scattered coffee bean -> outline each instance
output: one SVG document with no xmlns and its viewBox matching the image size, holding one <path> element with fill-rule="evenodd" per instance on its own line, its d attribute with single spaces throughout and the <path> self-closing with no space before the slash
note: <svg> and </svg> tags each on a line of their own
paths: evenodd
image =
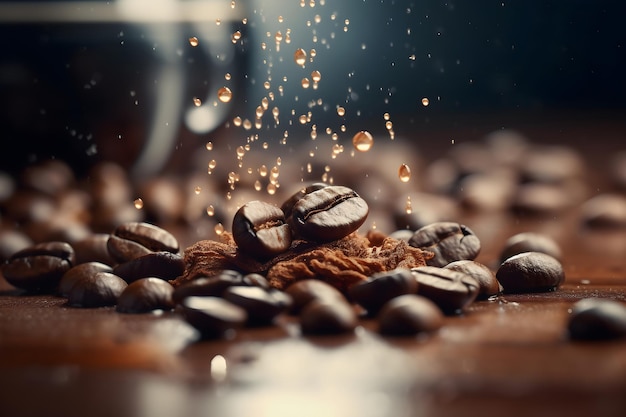
<svg viewBox="0 0 626 417">
<path fill-rule="evenodd" d="M 536 292 L 551 291 L 557 289 L 564 280 L 564 272 L 562 266 L 558 260 L 551 256 L 540 252 L 525 252 L 509 258 L 502 263 L 496 273 L 496 277 L 502 286 L 505 293 L 515 293 Z"/>
<path fill-rule="evenodd" d="M 128 285 L 122 278 L 112 273 L 106 272 L 98 272 L 91 275 L 86 275 L 76 280 L 74 284 L 70 289 L 67 295 L 68 305 L 75 307 L 92 308 L 98 307 L 111 306 L 116 304 L 120 295 Z"/>
<path fill-rule="evenodd" d="M 109 238 L 110 234 L 106 233 L 92 233 L 86 237 L 75 242 L 72 245 L 75 250 L 77 264 L 89 262 L 100 262 L 112 266 L 118 262 L 111 256 L 107 247 L 107 242 Z"/>
<path fill-rule="evenodd" d="M 387 302 L 381 309 L 378 315 L 379 332 L 386 335 L 406 335 L 411 336 L 423 333 L 432 333 L 443 326 L 444 316 L 440 308 L 428 298 L 414 294 L 406 294 L 394 298 Z"/>
<path fill-rule="evenodd" d="M 172 297 L 174 288 L 170 283 L 159 278 L 152 277 L 148 277 L 134 281 L 125 288 L 119 296 L 117 302 L 116 311 L 124 313 L 144 313 L 156 310 L 169 310 L 174 308 L 175 304 Z"/>
<path fill-rule="evenodd" d="M 173 279 L 183 274 L 185 267 L 184 261 L 181 255 L 169 252 L 161 251 L 159 252 L 151 252 L 115 266 L 112 271 L 129 283 L 141 278 L 150 277 L 156 277 L 166 280 Z"/>
<path fill-rule="evenodd" d="M 0 230 L 0 262 L 4 262 L 14 254 L 21 250 L 34 245 L 34 241 L 26 234 L 18 230 Z"/>
<path fill-rule="evenodd" d="M 552 216 L 570 207 L 576 202 L 571 193 L 564 187 L 560 185 L 537 183 L 527 183 L 518 187 L 512 201 L 511 206 L 512 211 L 518 215 L 542 217 L 543 216 Z"/>
<path fill-rule="evenodd" d="M 626 305 L 620 302 L 608 299 L 588 298 L 576 302 L 573 306 L 568 320 L 567 327 L 569 338 L 573 340 L 603 340 L 621 338 L 626 337 Z"/>
<path fill-rule="evenodd" d="M 502 287 L 489 267 L 481 263 L 470 260 L 461 260 L 450 263 L 443 268 L 465 273 L 475 279 L 479 286 L 479 289 L 477 299 L 486 299 L 502 292 Z"/>
<path fill-rule="evenodd" d="M 55 241 L 36 244 L 23 249 L 13 254 L 2 266 L 2 273 L 7 282 L 15 287 L 29 291 L 40 292 L 52 291 L 56 288 L 64 273 L 72 267 L 75 263 L 75 252 L 71 245 L 65 242 Z"/>
<path fill-rule="evenodd" d="M 480 251 L 481 246 L 478 237 L 467 226 L 452 222 L 438 222 L 430 224 L 419 229 L 415 232 L 409 241 L 410 245 L 434 254 L 433 258 L 426 260 L 426 265 L 433 266 L 442 267 L 451 262 L 458 260 L 474 260 Z"/>
<path fill-rule="evenodd" d="M 120 263 L 126 262 L 149 253 L 163 251 L 174 253 L 179 253 L 179 244 L 175 237 L 167 231 L 157 226 L 148 223 L 140 222 L 128 222 L 117 226 L 107 241 L 107 246 L 110 253 L 115 260 Z"/>
<path fill-rule="evenodd" d="M 626 196 L 615 193 L 607 193 L 597 195 L 584 202 L 581 207 L 581 221 L 584 226 L 596 229 L 609 229 L 626 228 Z"/>
<path fill-rule="evenodd" d="M 475 279 L 464 273 L 448 269 L 430 266 L 425 266 L 411 269 L 414 276 L 418 283 L 418 287 L 417 294 L 425 297 L 437 304 L 442 311 L 447 315 L 460 314 L 476 299 L 479 289 L 479 284 Z"/>
<path fill-rule="evenodd" d="M 337 300 L 313 300 L 306 305 L 302 310 L 300 316 L 300 321 L 301 329 L 303 334 L 315 334 L 319 335 L 338 334 L 352 332 L 356 327 L 358 323 L 357 315 L 352 305 L 346 302 Z"/>
<path fill-rule="evenodd" d="M 525 252 L 539 252 L 547 254 L 557 259 L 560 259 L 562 255 L 562 251 L 556 241 L 545 235 L 532 232 L 523 232 L 511 236 L 504 244 L 504 246 L 500 255 L 500 264 L 510 257 Z"/>
<path fill-rule="evenodd" d="M 226 337 L 232 331 L 242 327 L 247 322 L 247 314 L 244 309 L 220 297 L 206 296 L 190 296 L 183 299 L 180 305 L 181 313 L 186 322 L 198 330 L 203 338 L 215 338 Z"/>
<path fill-rule="evenodd" d="M 291 245 L 291 230 L 290 225 L 286 224 L 284 214 L 281 209 L 271 204 L 260 201 L 252 201 L 243 205 L 234 215 L 232 226 L 232 236 L 241 252 L 257 258 L 265 259 L 279 254 L 286 251 Z"/>
<path fill-rule="evenodd" d="M 293 207 L 301 198 L 310 193 L 326 187 L 329 185 L 325 183 L 314 183 L 299 190 L 295 193 L 283 203 L 280 207 L 284 214 L 285 218 L 290 218 L 292 214 Z"/>
<path fill-rule="evenodd" d="M 391 299 L 404 294 L 414 294 L 417 292 L 418 284 L 412 273 L 409 269 L 399 268 L 390 271 L 382 272 L 370 276 L 366 281 L 362 281 L 350 287 L 348 293 L 351 299 L 359 304 L 367 310 L 368 314 L 375 315 L 384 304 Z"/>
<path fill-rule="evenodd" d="M 177 303 L 181 303 L 184 298 L 191 296 L 221 296 L 226 289 L 231 286 L 243 284 L 243 277 L 239 272 L 232 270 L 224 270 L 217 274 L 209 277 L 200 277 L 176 287 L 173 294 L 174 301 Z"/>
<path fill-rule="evenodd" d="M 348 187 L 338 186 L 328 186 L 307 194 L 297 201 L 293 208 L 291 222 L 294 232 L 305 239 L 320 242 L 326 242 L 340 239 L 357 230 L 366 220 L 368 213 L 368 205 L 357 193 Z"/>
<path fill-rule="evenodd" d="M 109 265 L 98 262 L 85 262 L 72 267 L 64 273 L 59 283 L 57 291 L 60 296 L 67 297 L 71 289 L 76 282 L 86 276 L 91 276 L 98 272 L 107 272 L 111 273 L 113 270 Z"/>
<path fill-rule="evenodd" d="M 264 325 L 269 324 L 281 313 L 287 310 L 291 302 L 291 298 L 286 293 L 276 290 L 267 290 L 257 286 L 231 286 L 224 291 L 223 298 L 246 310 L 248 319 L 246 324 L 253 325 Z"/>
<path fill-rule="evenodd" d="M 258 273 L 250 273 L 242 276 L 242 284 L 249 286 L 256 286 L 267 290 L 271 288 L 269 282 L 266 277 Z"/>
<path fill-rule="evenodd" d="M 293 314 L 299 314 L 306 305 L 315 300 L 324 301 L 340 301 L 345 302 L 347 301 L 342 293 L 335 287 L 327 283 L 327 282 L 316 279 L 303 279 L 295 282 L 288 287 L 285 292 L 292 297 L 292 302 L 290 312 Z"/>
<path fill-rule="evenodd" d="M 399 229 L 389 234 L 389 237 L 399 240 L 404 241 L 408 243 L 408 242 L 413 235 L 414 234 L 414 230 L 408 229 Z"/>
</svg>

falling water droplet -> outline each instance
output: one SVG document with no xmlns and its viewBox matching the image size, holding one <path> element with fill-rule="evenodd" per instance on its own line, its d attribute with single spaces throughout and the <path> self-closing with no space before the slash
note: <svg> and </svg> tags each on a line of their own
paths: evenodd
<svg viewBox="0 0 626 417">
<path fill-rule="evenodd" d="M 200 99 L 196 97 L 194 97 L 193 100 L 193 102 L 196 107 L 200 107 L 202 104 L 202 103 L 201 99 Z"/>
<path fill-rule="evenodd" d="M 303 49 L 299 48 L 295 51 L 294 56 L 295 63 L 301 66 L 304 66 L 306 62 L 307 54 Z"/>
<path fill-rule="evenodd" d="M 360 131 L 355 134 L 352 139 L 352 142 L 355 149 L 361 152 L 366 152 L 370 150 L 373 145 L 374 141 L 373 137 L 369 132 L 365 131 Z"/>
<path fill-rule="evenodd" d="M 143 208 L 144 204 L 143 200 L 140 198 L 138 198 L 134 200 L 134 207 L 139 210 Z"/>
<path fill-rule="evenodd" d="M 230 101 L 232 98 L 232 91 L 227 87 L 223 87 L 218 90 L 218 99 L 222 102 L 226 103 Z"/>
<path fill-rule="evenodd" d="M 425 105 L 425 107 L 429 105 L 429 99 L 425 97 L 423 98 L 422 98 L 421 102 L 424 107 Z"/>
<path fill-rule="evenodd" d="M 398 172 L 398 176 L 401 182 L 408 182 L 410 179 L 411 175 L 411 171 L 409 166 L 405 164 L 403 164 L 399 167 Z"/>
<path fill-rule="evenodd" d="M 199 41 L 197 37 L 194 36 L 189 38 L 189 42 L 192 47 L 195 47 L 199 45 Z"/>
</svg>

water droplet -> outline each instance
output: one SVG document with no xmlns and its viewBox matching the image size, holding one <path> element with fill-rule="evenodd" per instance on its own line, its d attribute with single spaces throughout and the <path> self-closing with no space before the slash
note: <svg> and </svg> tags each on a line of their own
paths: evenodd
<svg viewBox="0 0 626 417">
<path fill-rule="evenodd" d="M 199 45 L 199 41 L 197 37 L 194 36 L 189 38 L 189 42 L 192 47 L 195 47 Z"/>
<path fill-rule="evenodd" d="M 407 214 L 411 214 L 412 212 L 412 206 L 411 197 L 409 196 L 408 195 L 406 201 L 405 206 L 405 210 Z"/>
<path fill-rule="evenodd" d="M 284 19 L 282 15 L 280 16 L 278 16 L 278 21 L 279 23 L 283 23 Z"/>
<path fill-rule="evenodd" d="M 257 179 L 254 183 L 254 189 L 257 191 L 261 191 L 262 187 L 262 185 L 260 181 L 258 180 Z"/>
<path fill-rule="evenodd" d="M 230 73 L 226 73 L 224 77 L 227 81 L 231 79 L 231 75 Z"/>
<path fill-rule="evenodd" d="M 242 158 L 245 154 L 245 150 L 243 146 L 238 146 L 236 150 L 236 154 L 238 158 Z"/>
<path fill-rule="evenodd" d="M 294 55 L 294 59 L 297 65 L 304 66 L 306 62 L 307 54 L 303 49 L 299 48 L 295 51 Z"/>
<path fill-rule="evenodd" d="M 302 79 L 301 82 L 302 87 L 306 89 L 307 88 L 309 88 L 310 84 L 310 80 L 306 77 Z"/>
<path fill-rule="evenodd" d="M 217 26 L 221 25 L 221 18 L 220 20 L 219 18 L 215 20 L 215 22 Z"/>
<path fill-rule="evenodd" d="M 317 83 L 318 82 L 321 80 L 321 73 L 318 71 L 316 70 L 311 72 L 311 77 L 313 81 Z"/>
<path fill-rule="evenodd" d="M 200 99 L 196 97 L 194 97 L 193 100 L 193 102 L 196 107 L 200 107 L 202 104 L 202 103 L 201 99 Z"/>
<path fill-rule="evenodd" d="M 206 211 L 207 215 L 213 217 L 215 213 L 215 210 L 213 205 L 209 205 L 206 209 Z"/>
<path fill-rule="evenodd" d="M 205 144 L 207 150 L 211 151 L 213 148 L 213 143 L 211 142 L 207 142 L 206 145 Z"/>
<path fill-rule="evenodd" d="M 342 117 L 344 116 L 346 112 L 345 113 L 345 108 L 341 106 L 338 106 L 336 110 L 338 115 Z"/>
<path fill-rule="evenodd" d="M 224 231 L 224 225 L 223 227 L 222 223 L 218 223 L 214 226 L 214 230 L 215 232 L 218 236 L 221 235 Z"/>
<path fill-rule="evenodd" d="M 196 186 L 194 189 L 194 193 L 197 195 L 199 195 L 200 194 L 202 189 L 201 188 L 200 186 Z"/>
<path fill-rule="evenodd" d="M 399 179 L 403 182 L 408 182 L 410 179 L 411 175 L 411 171 L 409 166 L 405 164 L 403 164 L 399 167 L 398 171 L 398 175 Z"/>
<path fill-rule="evenodd" d="M 383 116 L 384 120 L 390 120 L 390 115 L 387 111 Z"/>
<path fill-rule="evenodd" d="M 259 168 L 259 173 L 261 176 L 262 177 L 266 177 L 268 173 L 268 169 L 267 169 L 266 165 L 261 165 Z"/>
<path fill-rule="evenodd" d="M 217 164 L 215 159 L 212 159 L 208 164 L 208 168 L 212 170 L 213 169 L 215 168 Z"/>
<path fill-rule="evenodd" d="M 372 136 L 369 132 L 365 131 L 360 131 L 355 134 L 352 139 L 352 142 L 355 149 L 361 152 L 365 152 L 370 150 L 373 145 L 374 141 Z"/>
<path fill-rule="evenodd" d="M 386 129 L 388 130 L 392 130 L 393 126 L 393 123 L 391 121 L 387 121 L 385 124 Z"/>
<path fill-rule="evenodd" d="M 135 199 L 133 203 L 134 203 L 134 207 L 139 210 L 143 208 L 144 204 L 143 200 L 140 198 L 136 198 L 138 199 Z"/>
<path fill-rule="evenodd" d="M 227 87 L 223 87 L 218 90 L 218 98 L 221 102 L 225 103 L 229 102 L 232 98 L 232 91 Z"/>
<path fill-rule="evenodd" d="M 423 98 L 422 98 L 421 102 L 423 106 L 428 106 L 429 104 L 429 99 L 425 97 Z"/>
</svg>

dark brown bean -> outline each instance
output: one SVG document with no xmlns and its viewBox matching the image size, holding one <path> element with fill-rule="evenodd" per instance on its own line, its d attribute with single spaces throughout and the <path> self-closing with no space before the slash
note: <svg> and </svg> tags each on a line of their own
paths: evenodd
<svg viewBox="0 0 626 417">
<path fill-rule="evenodd" d="M 545 253 L 557 259 L 560 259 L 562 255 L 562 251 L 556 241 L 548 236 L 539 233 L 529 232 L 523 232 L 511 236 L 505 243 L 500 256 L 500 264 L 510 257 L 525 252 L 540 252 Z"/>
<path fill-rule="evenodd" d="M 183 299 L 180 305 L 181 312 L 185 321 L 198 330 L 203 338 L 219 338 L 229 336 L 231 332 L 243 326 L 247 320 L 247 314 L 244 309 L 220 297 L 206 296 L 190 296 Z"/>
<path fill-rule="evenodd" d="M 89 262 L 100 262 L 112 266 L 116 264 L 117 262 L 108 251 L 107 244 L 110 234 L 106 233 L 92 233 L 84 238 L 75 242 L 72 246 L 74 247 L 76 254 L 76 260 L 77 264 Z"/>
<path fill-rule="evenodd" d="M 473 278 L 464 273 L 448 269 L 430 266 L 425 266 L 411 269 L 413 274 L 418 283 L 418 288 L 417 293 L 433 301 L 444 313 L 449 315 L 462 313 L 476 298 L 479 290 L 479 283 Z"/>
<path fill-rule="evenodd" d="M 346 333 L 354 331 L 358 323 L 357 315 L 352 305 L 346 302 L 337 300 L 313 300 L 306 305 L 301 312 L 300 317 L 300 323 L 303 334 L 311 334 L 324 335 Z"/>
<path fill-rule="evenodd" d="M 252 201 L 245 204 L 235 212 L 232 224 L 232 235 L 240 251 L 245 254 L 254 257 L 263 259 L 274 256 L 286 251 L 291 245 L 292 235 L 290 227 L 285 221 L 284 214 L 281 209 L 271 204 L 260 201 Z"/>
<path fill-rule="evenodd" d="M 175 304 L 172 297 L 174 288 L 170 283 L 159 278 L 151 277 L 147 277 L 135 281 L 128 285 L 120 295 L 117 301 L 116 311 L 124 313 L 144 313 L 156 310 L 169 310 L 174 308 Z"/>
<path fill-rule="evenodd" d="M 611 229 L 626 228 L 626 196 L 615 193 L 603 193 L 595 196 L 584 202 L 581 207 L 581 223 L 585 226 L 594 229 Z"/>
<path fill-rule="evenodd" d="M 83 277 L 93 275 L 98 272 L 113 272 L 112 268 L 108 265 L 98 262 L 86 262 L 74 266 L 64 273 L 59 283 L 57 291 L 60 296 L 67 297 L 71 289 L 75 283 L 77 281 Z"/>
<path fill-rule="evenodd" d="M 368 314 L 375 315 L 384 304 L 391 299 L 404 294 L 415 294 L 417 291 L 418 283 L 409 269 L 399 268 L 394 270 L 377 273 L 371 276 L 366 280 L 353 285 L 347 290 L 351 300 L 359 304 L 367 310 Z"/>
<path fill-rule="evenodd" d="M 286 293 L 290 295 L 293 301 L 290 310 L 291 314 L 299 314 L 306 305 L 315 300 L 324 301 L 334 301 L 338 300 L 343 302 L 347 302 L 344 295 L 335 287 L 327 283 L 327 282 L 316 279 L 303 279 L 295 282 L 286 288 Z"/>
<path fill-rule="evenodd" d="M 509 258 L 502 263 L 496 273 L 496 277 L 503 287 L 504 293 L 519 293 L 551 291 L 557 289 L 561 285 L 564 280 L 564 272 L 561 263 L 556 259 L 549 255 L 538 252 L 525 252 Z"/>
<path fill-rule="evenodd" d="M 432 333 L 443 326 L 444 316 L 440 308 L 428 298 L 414 294 L 406 294 L 394 298 L 387 302 L 381 309 L 378 316 L 379 332 L 386 335 L 404 335 L 411 336 L 423 333 Z"/>
<path fill-rule="evenodd" d="M 143 222 L 128 222 L 120 225 L 113 231 L 107 242 L 108 249 L 113 258 L 120 263 L 129 261 L 143 255 L 153 252 L 164 251 L 174 253 L 179 253 L 179 245 L 177 239 L 169 232 L 157 226 Z"/>
<path fill-rule="evenodd" d="M 314 183 L 300 189 L 296 192 L 289 198 L 285 201 L 283 203 L 280 207 L 284 214 L 285 218 L 290 218 L 292 214 L 293 207 L 299 200 L 307 194 L 320 189 L 324 188 L 329 185 L 325 183 Z"/>
<path fill-rule="evenodd" d="M 209 277 L 199 277 L 191 281 L 186 282 L 175 288 L 173 296 L 175 302 L 180 303 L 185 298 L 191 296 L 222 296 L 224 290 L 231 286 L 243 284 L 243 277 L 239 272 L 232 270 L 224 270 L 217 274 Z"/>
<path fill-rule="evenodd" d="M 626 337 L 626 305 L 615 300 L 595 298 L 586 298 L 577 302 L 572 306 L 571 313 L 568 319 L 567 326 L 568 337 L 573 340 L 604 340 L 622 338 Z"/>
<path fill-rule="evenodd" d="M 442 267 L 451 262 L 458 260 L 474 260 L 480 251 L 481 246 L 480 241 L 470 228 L 464 225 L 453 222 L 436 222 L 423 227 L 417 230 L 409 241 L 410 245 L 434 254 L 433 258 L 426 260 L 427 265 L 432 266 Z"/>
<path fill-rule="evenodd" d="M 502 287 L 489 267 L 479 262 L 468 260 L 461 260 L 450 263 L 443 268 L 465 273 L 475 279 L 479 286 L 479 289 L 477 299 L 486 299 L 502 292 Z"/>
<path fill-rule="evenodd" d="M 151 252 L 115 266 L 112 271 L 129 283 L 142 278 L 149 277 L 155 277 L 167 280 L 173 279 L 183 274 L 185 267 L 184 261 L 181 255 L 169 252 L 162 251 L 160 252 Z"/>
<path fill-rule="evenodd" d="M 127 286 L 127 284 L 123 279 L 112 273 L 104 272 L 98 272 L 92 275 L 86 275 L 76 280 L 67 295 L 68 305 L 76 307 L 91 308 L 115 305 L 120 295 Z"/>
<path fill-rule="evenodd" d="M 226 289 L 223 294 L 223 298 L 246 310 L 248 319 L 246 324 L 253 325 L 264 325 L 269 324 L 281 313 L 287 310 L 291 302 L 291 297 L 285 293 L 275 290 L 267 290 L 257 286 L 231 286 Z"/>
</svg>

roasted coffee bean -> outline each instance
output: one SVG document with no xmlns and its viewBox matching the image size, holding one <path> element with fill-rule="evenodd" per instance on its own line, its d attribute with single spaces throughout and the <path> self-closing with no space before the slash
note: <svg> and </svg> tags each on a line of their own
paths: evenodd
<svg viewBox="0 0 626 417">
<path fill-rule="evenodd" d="M 626 337 L 626 305 L 615 300 L 595 298 L 587 298 L 576 302 L 573 306 L 567 324 L 568 337 L 573 340 L 603 340 L 621 338 Z"/>
<path fill-rule="evenodd" d="M 314 183 L 310 185 L 300 189 L 284 202 L 280 207 L 284 214 L 285 218 L 290 218 L 292 214 L 293 207 L 301 198 L 310 193 L 326 187 L 329 185 L 325 183 Z"/>
<path fill-rule="evenodd" d="M 321 242 L 326 242 L 340 239 L 356 231 L 365 221 L 369 211 L 367 203 L 354 191 L 348 187 L 338 186 L 328 186 L 304 195 L 294 206 L 290 220 L 295 232 L 304 239 Z"/>
<path fill-rule="evenodd" d="M 128 222 L 117 226 L 107 241 L 107 246 L 110 253 L 115 260 L 120 263 L 126 262 L 149 253 L 163 251 L 174 253 L 179 253 L 179 245 L 177 239 L 169 232 L 157 226 L 143 222 Z"/>
<path fill-rule="evenodd" d="M 414 294 L 417 292 L 418 284 L 410 270 L 405 268 L 398 268 L 393 270 L 377 273 L 369 277 L 366 281 L 362 281 L 349 287 L 348 292 L 350 299 L 365 308 L 370 315 L 375 315 L 385 303 L 395 297 L 405 294 Z"/>
<path fill-rule="evenodd" d="M 502 287 L 489 267 L 479 262 L 468 260 L 461 260 L 450 263 L 443 268 L 465 273 L 475 279 L 479 286 L 479 289 L 477 299 L 486 299 L 502 292 Z"/>
<path fill-rule="evenodd" d="M 127 283 L 121 278 L 113 273 L 105 272 L 98 272 L 91 275 L 86 275 L 76 280 L 74 284 L 70 289 L 67 295 L 68 305 L 76 307 L 91 308 L 115 305 L 120 295 L 127 286 Z"/>
<path fill-rule="evenodd" d="M 328 283 L 317 279 L 304 279 L 295 282 L 286 288 L 285 292 L 291 296 L 292 300 L 290 311 L 293 314 L 299 314 L 304 307 L 314 300 L 323 301 L 328 301 L 332 302 L 338 300 L 342 302 L 347 302 L 344 295 L 335 287 Z"/>
<path fill-rule="evenodd" d="M 3 262 L 8 259 L 14 254 L 19 251 L 27 248 L 33 245 L 34 241 L 26 234 L 19 230 L 0 230 L 0 262 Z"/>
<path fill-rule="evenodd" d="M 183 274 L 185 267 L 184 261 L 181 255 L 169 252 L 162 251 L 160 252 L 152 252 L 138 257 L 126 262 L 117 265 L 113 268 L 113 272 L 129 283 L 141 278 L 150 277 L 155 277 L 167 280 L 173 279 Z"/>
<path fill-rule="evenodd" d="M 232 232 L 233 238 L 239 249 L 243 253 L 258 258 L 268 258 L 279 254 L 288 250 L 291 245 L 292 238 L 292 234 L 290 226 L 286 224 L 284 214 L 281 209 L 271 204 L 260 201 L 252 201 L 243 205 L 234 215 L 232 226 Z"/>
<path fill-rule="evenodd" d="M 346 302 L 335 300 L 313 300 L 306 305 L 301 312 L 300 317 L 301 330 L 303 334 L 313 334 L 322 335 L 348 333 L 354 331 L 358 323 L 357 315 L 353 306 Z"/>
<path fill-rule="evenodd" d="M 291 302 L 291 297 L 285 293 L 277 290 L 266 290 L 260 287 L 254 286 L 231 286 L 224 291 L 223 298 L 246 310 L 248 319 L 246 324 L 253 325 L 262 325 L 269 324 L 281 313 L 287 310 Z"/>
<path fill-rule="evenodd" d="M 90 276 L 100 272 L 107 272 L 111 273 L 113 271 L 111 266 L 98 262 L 86 262 L 74 266 L 64 273 L 59 283 L 57 291 L 60 296 L 67 297 L 71 289 L 76 282 L 86 276 Z"/>
<path fill-rule="evenodd" d="M 595 196 L 584 202 L 581 207 L 581 221 L 584 226 L 594 229 L 611 229 L 626 228 L 626 196 L 615 193 L 603 193 Z"/>
<path fill-rule="evenodd" d="M 464 273 L 448 269 L 430 266 L 425 266 L 411 269 L 414 276 L 418 283 L 418 287 L 417 294 L 430 299 L 446 314 L 459 314 L 476 299 L 479 289 L 479 284 L 475 279 Z"/>
<path fill-rule="evenodd" d="M 174 288 L 170 283 L 159 278 L 151 277 L 146 277 L 133 282 L 126 287 L 119 296 L 117 302 L 116 311 L 124 313 L 144 313 L 156 310 L 169 310 L 174 308 L 173 294 Z"/>
<path fill-rule="evenodd" d="M 378 315 L 379 332 L 386 335 L 404 335 L 411 336 L 423 333 L 432 333 L 443 326 L 444 316 L 440 308 L 428 298 L 414 294 L 406 294 L 394 298 L 389 301 L 383 306 Z"/>
<path fill-rule="evenodd" d="M 110 234 L 106 233 L 92 233 L 84 238 L 73 243 L 72 245 L 75 250 L 77 264 L 89 262 L 100 262 L 112 266 L 116 264 L 117 262 L 108 251 L 107 244 Z"/>
<path fill-rule="evenodd" d="M 562 251 L 556 241 L 545 235 L 532 232 L 523 232 L 511 236 L 505 243 L 500 256 L 500 264 L 510 257 L 525 252 L 539 252 L 547 254 L 557 259 L 560 259 L 562 255 Z"/>
<path fill-rule="evenodd" d="M 413 235 L 414 234 L 414 230 L 408 229 L 399 229 L 389 234 L 389 237 L 395 239 L 403 241 L 408 242 Z"/>
<path fill-rule="evenodd" d="M 55 289 L 65 272 L 71 268 L 75 263 L 75 252 L 71 245 L 65 242 L 55 241 L 36 244 L 21 250 L 13 254 L 2 266 L 2 273 L 7 282 L 15 287 L 29 291 L 44 292 L 51 291 Z"/>
<path fill-rule="evenodd" d="M 511 206 L 512 211 L 519 215 L 539 217 L 552 216 L 574 205 L 577 201 L 569 190 L 561 185 L 537 183 L 528 183 L 518 187 L 512 201 Z"/>
<path fill-rule="evenodd" d="M 242 276 L 242 284 L 249 286 L 254 286 L 262 288 L 267 290 L 271 288 L 269 282 L 266 277 L 258 273 L 250 273 Z"/>
<path fill-rule="evenodd" d="M 433 266 L 442 267 L 451 262 L 458 260 L 474 260 L 480 251 L 481 245 L 479 239 L 467 226 L 453 222 L 437 222 L 423 227 L 417 230 L 409 241 L 410 245 L 421 249 L 424 251 L 433 253 L 434 257 L 426 260 L 426 265 Z"/>
<path fill-rule="evenodd" d="M 239 272 L 232 270 L 224 270 L 217 274 L 209 277 L 199 277 L 191 281 L 186 282 L 175 288 L 173 296 L 175 302 L 180 303 L 185 298 L 191 296 L 222 296 L 223 293 L 228 287 L 236 285 L 243 285 L 243 277 Z"/>
<path fill-rule="evenodd" d="M 558 260 L 551 256 L 540 252 L 525 252 L 511 257 L 504 261 L 500 266 L 496 273 L 496 277 L 503 287 L 504 293 L 519 293 L 551 291 L 557 289 L 561 285 L 564 280 L 564 272 L 561 264 Z"/>
<path fill-rule="evenodd" d="M 183 299 L 180 305 L 180 309 L 183 317 L 189 324 L 199 331 L 203 338 L 215 338 L 226 337 L 232 331 L 242 327 L 247 322 L 247 314 L 244 309 L 220 297 L 206 296 L 191 296 Z"/>
</svg>

